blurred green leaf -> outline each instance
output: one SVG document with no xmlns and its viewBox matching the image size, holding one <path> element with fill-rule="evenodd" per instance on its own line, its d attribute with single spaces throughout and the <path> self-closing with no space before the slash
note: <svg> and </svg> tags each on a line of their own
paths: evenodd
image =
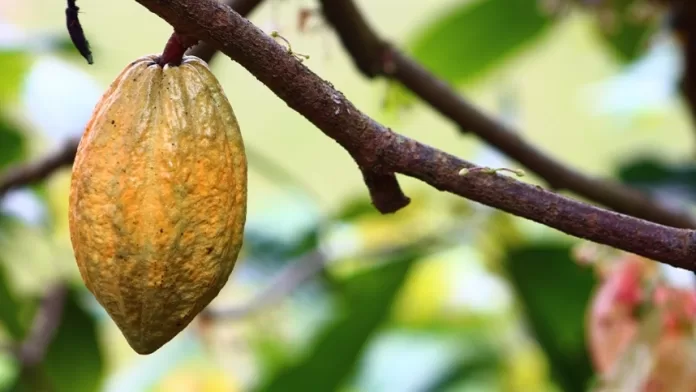
<svg viewBox="0 0 696 392">
<path fill-rule="evenodd" d="M 76 289 L 71 288 L 66 298 L 60 325 L 49 347 L 42 365 L 43 370 L 49 380 L 54 392 L 97 392 L 102 382 L 104 367 L 98 339 L 98 333 L 95 320 L 83 307 L 79 302 L 79 294 Z"/>
<path fill-rule="evenodd" d="M 7 275 L 4 263 L 0 260 L 0 322 L 12 339 L 16 341 L 21 340 L 24 336 L 27 330 L 27 326 L 22 317 L 22 304 L 12 291 Z"/>
<path fill-rule="evenodd" d="M 535 336 L 548 358 L 552 373 L 559 386 L 566 392 L 584 392 L 593 375 L 585 340 L 585 316 L 593 288 L 597 282 L 591 269 L 583 268 L 571 259 L 571 250 L 568 245 L 555 243 L 541 242 L 508 249 L 504 264 L 512 284 L 516 292 Z"/>
<path fill-rule="evenodd" d="M 51 50 L 57 54 L 65 54 L 77 58 L 82 58 L 82 56 L 76 48 L 73 43 L 69 36 L 60 36 L 56 37 L 52 37 L 51 42 Z"/>
<path fill-rule="evenodd" d="M 423 392 L 439 392 L 449 390 L 456 390 L 455 387 L 464 381 L 484 375 L 494 375 L 500 370 L 502 362 L 501 353 L 489 344 L 474 343 L 478 349 L 475 355 L 467 355 L 462 357 L 455 366 L 451 368 L 440 378 L 427 387 Z"/>
<path fill-rule="evenodd" d="M 262 368 L 264 373 L 274 374 L 279 371 L 292 359 L 290 355 L 291 351 L 287 343 L 283 341 L 273 334 L 258 333 L 253 335 L 250 342 Z"/>
<path fill-rule="evenodd" d="M 344 308 L 341 316 L 323 330 L 315 340 L 315 344 L 302 360 L 295 364 L 282 370 L 259 390 L 264 392 L 307 391 L 328 392 L 338 390 L 354 370 L 363 349 L 378 328 L 388 316 L 396 296 L 404 281 L 411 266 L 416 259 L 416 255 L 412 253 L 397 257 L 383 265 L 356 275 L 342 282 L 340 294 Z"/>
<path fill-rule="evenodd" d="M 0 78 L 0 102 L 8 101 L 14 99 L 19 92 L 24 75 L 28 70 L 31 64 L 31 56 L 26 52 L 19 50 L 0 50 L 0 68 L 2 71 L 2 78 Z M 1 141 L 0 146 L 2 146 Z"/>
<path fill-rule="evenodd" d="M 24 368 L 19 376 L 9 390 L 12 392 L 54 392 L 49 380 L 45 377 L 40 368 L 32 367 L 30 368 Z"/>
<path fill-rule="evenodd" d="M 244 241 L 245 251 L 251 259 L 276 267 L 278 263 L 283 263 L 288 260 L 305 254 L 318 247 L 318 232 L 316 227 L 309 229 L 294 236 L 282 237 L 274 236 L 270 235 L 261 228 L 248 227 L 245 233 L 245 237 Z"/>
<path fill-rule="evenodd" d="M 15 163 L 23 158 L 25 154 L 25 141 L 23 133 L 8 119 L 0 113 L 0 171 L 9 164 Z"/>
<path fill-rule="evenodd" d="M 374 206 L 369 198 L 362 197 L 353 199 L 345 203 L 339 211 L 334 215 L 334 219 L 339 221 L 350 222 L 360 217 L 372 215 L 379 215 L 379 213 Z"/>
<path fill-rule="evenodd" d="M 417 33 L 412 40 L 408 51 L 422 64 L 437 76 L 454 85 L 472 82 L 519 53 L 538 38 L 553 25 L 552 19 L 541 12 L 537 0 L 477 0 L 461 2 L 450 9 L 444 11 L 439 18 Z M 398 107 L 409 103 L 411 96 L 401 85 L 392 84 L 388 92 L 385 105 L 389 107 Z"/>
<path fill-rule="evenodd" d="M 618 177 L 624 182 L 635 187 L 647 192 L 663 191 L 667 193 L 671 196 L 687 200 L 696 201 L 696 164 L 692 162 L 686 162 L 678 164 L 668 163 L 658 158 L 646 157 L 642 157 L 635 160 L 625 163 L 618 168 Z"/>
<path fill-rule="evenodd" d="M 654 26 L 650 24 L 638 22 L 632 14 L 631 6 L 635 4 L 635 0 L 618 0 L 610 2 L 615 18 L 615 27 L 607 31 L 601 30 L 600 34 L 607 47 L 615 53 L 620 61 L 625 62 L 629 62 L 638 58 L 643 52 L 645 48 L 644 44 L 650 33 L 654 30 Z"/>
</svg>

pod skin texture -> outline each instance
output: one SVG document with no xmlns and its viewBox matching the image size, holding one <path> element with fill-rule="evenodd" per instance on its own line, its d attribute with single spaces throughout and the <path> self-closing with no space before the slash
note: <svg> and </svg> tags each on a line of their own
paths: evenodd
<svg viewBox="0 0 696 392">
<path fill-rule="evenodd" d="M 242 245 L 247 199 L 247 163 L 242 138 L 236 118 L 220 84 L 204 62 L 196 57 L 186 56 L 180 66 L 158 66 L 156 54 L 137 59 L 127 66 L 110 86 L 96 106 L 80 142 L 73 168 L 69 205 L 70 235 L 79 271 L 85 284 L 114 321 L 134 351 L 143 355 L 156 351 L 178 334 L 218 295 L 232 271 Z"/>
</svg>

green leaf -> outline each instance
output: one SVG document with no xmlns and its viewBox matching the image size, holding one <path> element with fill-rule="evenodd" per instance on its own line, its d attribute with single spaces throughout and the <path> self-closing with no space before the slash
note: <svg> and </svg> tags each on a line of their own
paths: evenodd
<svg viewBox="0 0 696 392">
<path fill-rule="evenodd" d="M 76 289 L 70 289 L 66 299 L 60 325 L 49 347 L 42 365 L 43 372 L 53 388 L 53 392 L 95 392 L 100 390 L 104 368 L 102 356 L 99 345 L 97 328 L 95 320 L 83 307 L 79 302 L 79 295 Z"/>
<path fill-rule="evenodd" d="M 374 206 L 369 198 L 360 197 L 351 200 L 345 203 L 339 211 L 334 215 L 334 219 L 340 221 L 349 222 L 361 217 L 379 215 L 379 213 Z"/>
<path fill-rule="evenodd" d="M 26 321 L 23 317 L 22 304 L 12 291 L 9 285 L 9 281 L 4 263 L 0 260 L 0 322 L 4 328 L 13 340 L 18 341 L 24 337 L 28 327 Z"/>
<path fill-rule="evenodd" d="M 534 334 L 548 358 L 554 379 L 563 390 L 569 392 L 584 392 L 593 375 L 592 369 L 585 342 L 585 314 L 596 281 L 591 268 L 583 268 L 571 259 L 571 250 L 569 245 L 545 242 L 508 249 L 504 264 L 512 284 L 517 294 Z"/>
<path fill-rule="evenodd" d="M 6 118 L 0 112 L 0 173 L 4 167 L 10 164 L 15 163 L 23 158 L 25 154 L 25 140 L 23 134 L 10 120 Z"/>
<path fill-rule="evenodd" d="M 318 246 L 318 232 L 316 227 L 311 228 L 292 237 L 279 237 L 270 235 L 262 230 L 250 226 L 246 231 L 244 240 L 245 251 L 250 258 L 265 265 L 276 267 L 281 263 L 283 264 L 288 260 L 302 255 L 314 249 Z"/>
<path fill-rule="evenodd" d="M 632 14 L 631 6 L 635 4 L 635 0 L 619 0 L 611 2 L 615 19 L 615 27 L 608 30 L 602 29 L 600 33 L 603 42 L 617 57 L 622 62 L 630 62 L 638 58 L 643 53 L 645 41 L 654 30 L 655 25 L 637 21 Z"/>
<path fill-rule="evenodd" d="M 20 89 L 24 75 L 28 70 L 31 64 L 31 56 L 26 52 L 19 50 L 0 50 L 0 69 L 2 69 L 2 78 L 0 78 L 0 102 L 11 100 L 16 97 Z"/>
<path fill-rule="evenodd" d="M 396 296 L 404 281 L 411 266 L 416 258 L 416 254 L 405 254 L 381 266 L 356 275 L 342 282 L 340 293 L 344 307 L 342 315 L 323 330 L 316 339 L 313 347 L 299 362 L 282 370 L 258 390 L 266 392 L 305 391 L 329 392 L 338 390 L 354 370 L 362 351 L 376 331 L 388 316 Z"/>
<path fill-rule="evenodd" d="M 687 162 L 676 164 L 672 163 L 668 163 L 659 158 L 646 157 L 642 157 L 635 160 L 625 163 L 618 168 L 618 176 L 623 182 L 647 192 L 652 192 L 663 191 L 673 197 L 691 201 L 696 201 L 696 164 L 692 162 Z"/>
<path fill-rule="evenodd" d="M 414 36 L 408 50 L 415 59 L 440 78 L 455 86 L 472 82 L 516 55 L 531 44 L 553 25 L 553 20 L 541 12 L 537 0 L 478 0 L 461 2 L 452 8 L 444 11 L 440 17 Z M 387 94 L 386 107 L 406 105 L 413 98 L 400 86 L 392 85 Z"/>
<path fill-rule="evenodd" d="M 499 352 L 488 344 L 474 343 L 478 349 L 476 355 L 465 356 L 459 360 L 457 364 L 451 368 L 424 390 L 424 392 L 435 392 L 451 390 L 456 390 L 453 388 L 464 381 L 484 375 L 494 375 L 502 369 L 503 362 Z"/>
<path fill-rule="evenodd" d="M 60 36 L 62 37 L 54 37 L 51 41 L 51 50 L 57 54 L 63 54 L 68 55 L 72 57 L 78 58 L 82 58 L 82 56 L 73 44 L 72 40 L 68 37 Z"/>
</svg>

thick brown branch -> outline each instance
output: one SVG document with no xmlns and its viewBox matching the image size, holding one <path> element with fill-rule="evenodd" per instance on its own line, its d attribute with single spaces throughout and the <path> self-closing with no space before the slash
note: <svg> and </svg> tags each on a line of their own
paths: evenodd
<svg viewBox="0 0 696 392">
<path fill-rule="evenodd" d="M 327 20 L 336 30 L 343 44 L 362 73 L 369 77 L 383 76 L 397 80 L 437 111 L 457 124 L 463 132 L 471 132 L 541 177 L 554 189 L 565 189 L 589 200 L 623 213 L 671 226 L 686 228 L 696 228 L 696 218 L 687 212 L 673 210 L 640 192 L 615 182 L 590 177 L 578 172 L 540 151 L 506 126 L 484 114 L 464 99 L 452 88 L 437 78 L 419 64 L 381 39 L 367 23 L 352 0 L 321 0 L 323 12 Z"/>
<path fill-rule="evenodd" d="M 211 0 L 136 0 L 179 30 L 215 45 L 250 72 L 295 110 L 303 115 L 328 136 L 342 145 L 361 166 L 374 168 L 381 172 L 398 172 L 417 178 L 435 187 L 543 224 L 574 236 L 611 246 L 686 269 L 695 270 L 696 240 L 694 231 L 669 227 L 605 210 L 549 192 L 539 187 L 522 183 L 506 176 L 481 172 L 471 173 L 464 177 L 458 175 L 460 168 L 476 166 L 448 154 L 393 132 L 373 120 L 361 112 L 329 83 L 323 80 L 303 65 L 282 46 L 231 9 Z"/>
<path fill-rule="evenodd" d="M 243 16 L 249 15 L 263 0 L 226 0 L 224 3 L 231 7 L 239 14 Z M 190 50 L 187 54 L 195 56 L 202 59 L 208 63 L 213 59 L 218 50 L 208 43 L 203 42 Z"/>
</svg>

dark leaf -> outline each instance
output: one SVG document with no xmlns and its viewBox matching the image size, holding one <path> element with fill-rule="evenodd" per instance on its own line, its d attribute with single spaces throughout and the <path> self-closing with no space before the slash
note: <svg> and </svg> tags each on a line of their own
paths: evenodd
<svg viewBox="0 0 696 392">
<path fill-rule="evenodd" d="M 290 259 L 298 257 L 314 249 L 318 246 L 318 233 L 316 228 L 309 229 L 306 231 L 297 233 L 293 236 L 281 237 L 270 235 L 262 228 L 248 227 L 245 233 L 244 245 L 247 256 L 256 261 L 276 267 L 278 263 L 283 263 Z"/>
<path fill-rule="evenodd" d="M 502 359 L 499 352 L 492 347 L 482 344 L 476 344 L 478 350 L 476 355 L 470 356 L 465 356 L 458 361 L 456 365 L 452 367 L 425 389 L 424 392 L 438 392 L 452 390 L 452 388 L 464 381 L 478 376 L 484 374 L 495 373 L 500 370 L 502 363 Z"/>
<path fill-rule="evenodd" d="M 23 158 L 25 154 L 25 142 L 23 134 L 10 120 L 6 118 L 0 112 L 0 174 L 7 165 L 17 162 Z"/>
<path fill-rule="evenodd" d="M 553 243 L 537 243 L 509 249 L 506 255 L 505 264 L 510 281 L 516 291 L 529 323 L 535 336 L 548 358 L 553 377 L 565 392 L 585 392 L 593 373 L 585 342 L 585 317 L 592 291 L 596 283 L 592 270 L 588 268 L 583 268 L 571 259 L 571 250 L 568 245 Z"/>
<path fill-rule="evenodd" d="M 672 163 L 668 163 L 658 158 L 642 157 L 619 166 L 618 175 L 621 181 L 647 192 L 672 198 L 674 200 L 688 200 L 692 202 L 696 201 L 696 165 L 692 162 L 687 162 L 676 164 Z"/>
<path fill-rule="evenodd" d="M 10 285 L 4 263 L 0 260 L 0 323 L 14 341 L 20 341 L 25 335 L 27 331 L 28 325 L 27 321 L 24 315 L 22 302 L 18 299 Z"/>
<path fill-rule="evenodd" d="M 56 392 L 97 392 L 103 380 L 104 365 L 98 339 L 98 333 L 95 320 L 91 315 L 86 312 L 79 300 L 79 295 L 76 289 L 71 289 L 66 299 L 60 325 L 48 349 L 42 368 L 45 375 Z"/>
<path fill-rule="evenodd" d="M 93 64 L 93 60 L 90 46 L 79 20 L 79 8 L 76 4 L 76 0 L 67 0 L 67 7 L 65 11 L 66 17 L 66 26 L 72 41 L 79 53 L 87 60 L 88 64 Z"/>
<path fill-rule="evenodd" d="M 334 219 L 341 221 L 348 222 L 355 220 L 357 218 L 370 215 L 379 215 L 379 213 L 374 206 L 369 198 L 356 198 L 345 203 L 339 211 L 335 214 Z"/>
<path fill-rule="evenodd" d="M 396 295 L 401 287 L 416 256 L 412 254 L 402 256 L 391 261 L 384 265 L 352 277 L 342 283 L 341 297 L 345 306 L 341 316 L 319 333 L 314 345 L 298 363 L 282 370 L 259 390 L 266 392 L 304 391 L 329 392 L 338 390 L 354 370 L 362 351 L 377 329 L 388 316 Z"/>
<path fill-rule="evenodd" d="M 653 24 L 637 21 L 630 7 L 636 3 L 632 0 L 619 0 L 611 2 L 614 15 L 614 19 L 613 26 L 608 31 L 602 30 L 600 33 L 604 43 L 609 47 L 621 62 L 629 62 L 635 60 L 644 52 L 646 41 L 649 36 L 654 30 Z"/>
</svg>

